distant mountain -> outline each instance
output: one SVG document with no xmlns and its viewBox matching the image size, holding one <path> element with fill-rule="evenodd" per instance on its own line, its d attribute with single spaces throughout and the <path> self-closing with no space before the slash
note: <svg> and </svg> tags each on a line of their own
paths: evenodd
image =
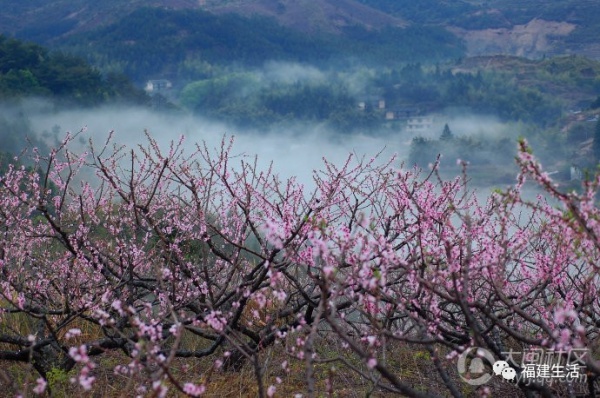
<svg viewBox="0 0 600 398">
<path fill-rule="evenodd" d="M 200 7 L 199 2 L 192 0 L 104 0 L 100 1 L 88 0 L 57 0 L 50 2 L 42 0 L 30 0 L 26 1 L 14 0 L 3 0 L 0 16 L 0 32 L 45 44 L 50 44 L 72 34 L 93 30 L 99 27 L 109 25 L 119 20 L 124 16 L 142 7 L 156 7 L 172 9 L 194 9 Z"/>
<path fill-rule="evenodd" d="M 403 19 L 373 8 L 354 0 L 253 0 L 251 1 L 234 1 L 205 3 L 205 7 L 212 12 L 221 13 L 237 13 L 245 15 L 253 15 L 257 14 L 271 17 L 275 19 L 281 24 L 308 33 L 328 32 L 333 33 L 342 33 L 344 28 L 350 26 L 361 26 L 368 29 L 379 29 L 386 26 L 404 27 L 408 25 L 407 21 Z"/>
<path fill-rule="evenodd" d="M 73 31 L 52 41 L 59 49 L 85 57 L 93 64 L 105 71 L 123 72 L 139 83 L 157 76 L 182 80 L 192 80 L 205 78 L 211 74 L 210 65 L 256 67 L 270 61 L 303 62 L 325 67 L 332 65 L 346 65 L 356 63 L 378 66 L 412 62 L 438 61 L 458 58 L 464 55 L 464 47 L 461 41 L 443 28 L 431 27 L 423 29 L 418 25 L 401 26 L 398 19 L 386 19 L 391 25 L 384 24 L 385 16 L 376 13 L 381 19 L 379 28 L 358 24 L 338 25 L 336 32 L 303 32 L 296 29 L 278 24 L 276 19 L 254 14 L 250 16 L 224 12 L 218 14 L 198 9 L 189 10 L 144 7 L 135 10 L 113 23 L 85 31 Z"/>
<path fill-rule="evenodd" d="M 326 32 L 340 32 L 340 28 L 348 26 L 361 26 L 369 29 L 387 26 L 406 26 L 406 21 L 402 19 L 362 4 L 354 0 L 266 0 L 244 1 L 142 0 L 106 0 L 102 1 L 82 0 L 61 0 L 50 2 L 35 0 L 28 1 L 14 0 L 4 0 L 2 6 L 3 10 L 0 16 L 0 32 L 40 42 L 50 42 L 66 35 L 92 30 L 98 27 L 110 25 L 125 16 L 142 7 L 155 7 L 174 10 L 181 9 L 203 9 L 220 14 L 227 13 L 236 13 L 246 16 L 261 15 L 275 18 L 280 24 L 305 32 L 319 33 Z"/>
<path fill-rule="evenodd" d="M 39 0 L 3 0 L 0 18 L 0 32 L 39 43 L 83 56 L 104 71 L 124 72 L 138 81 L 155 76 L 175 75 L 194 69 L 193 78 L 202 77 L 204 63 L 227 63 L 256 64 L 271 59 L 291 61 L 320 62 L 338 61 L 353 58 L 377 64 L 400 62 L 433 62 L 466 56 L 506 54 L 535 58 L 558 55 L 577 54 L 600 60 L 600 3 L 595 0 L 452 0 L 134 0 L 59 0 L 51 2 Z"/>
<path fill-rule="evenodd" d="M 82 56 L 105 72 L 123 72 L 138 82 L 157 76 L 167 77 L 202 78 L 206 64 L 228 64 L 257 65 L 270 60 L 276 60 L 322 64 L 332 62 L 364 62 L 378 65 L 409 61 L 414 62 L 437 61 L 464 56 L 464 47 L 459 39 L 444 28 L 430 27 L 423 29 L 420 24 L 412 24 L 403 19 L 365 5 L 356 0 L 253 0 L 249 1 L 173 0 L 60 0 L 49 3 L 38 0 L 23 2 L 19 0 L 5 0 L 0 18 L 0 32 Z"/>
<path fill-rule="evenodd" d="M 468 56 L 505 54 L 537 58 L 556 55 L 577 54 L 600 60 L 600 2 L 593 0 L 461 0 L 446 1 L 442 0 L 359 0 L 361 3 L 415 23 L 443 26 L 466 41 Z"/>
</svg>

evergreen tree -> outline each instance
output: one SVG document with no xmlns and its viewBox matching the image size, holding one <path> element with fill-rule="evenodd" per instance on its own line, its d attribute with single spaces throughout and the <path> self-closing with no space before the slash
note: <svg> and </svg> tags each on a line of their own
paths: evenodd
<svg viewBox="0 0 600 398">
<path fill-rule="evenodd" d="M 444 127 L 443 131 L 440 137 L 440 140 L 443 141 L 449 141 L 453 139 L 454 138 L 453 134 L 450 129 L 448 124 L 446 123 Z"/>
</svg>

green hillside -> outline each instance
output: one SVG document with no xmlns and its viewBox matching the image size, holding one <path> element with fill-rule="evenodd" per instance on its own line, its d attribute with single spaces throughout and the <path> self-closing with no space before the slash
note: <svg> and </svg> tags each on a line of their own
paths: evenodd
<svg viewBox="0 0 600 398">
<path fill-rule="evenodd" d="M 27 97 L 41 97 L 68 104 L 87 105 L 96 105 L 110 101 L 121 100 L 134 103 L 142 103 L 147 100 L 144 93 L 137 89 L 129 82 L 120 75 L 114 74 L 103 77 L 100 72 L 89 65 L 83 59 L 60 52 L 50 52 L 46 49 L 36 44 L 21 41 L 0 35 L 0 101 L 4 101 Z"/>
<path fill-rule="evenodd" d="M 67 51 L 86 56 L 90 62 L 105 71 L 120 71 L 141 82 L 154 76 L 171 76 L 200 78 L 205 64 L 256 66 L 272 60 L 306 62 L 319 65 L 356 59 L 374 65 L 389 65 L 409 61 L 439 60 L 459 57 L 464 54 L 464 48 L 458 39 L 439 28 L 424 29 L 417 26 L 406 28 L 387 27 L 380 30 L 368 30 L 359 26 L 346 27 L 341 36 L 331 35 L 306 35 L 294 30 L 280 26 L 274 20 L 263 17 L 245 17 L 233 14 L 217 15 L 199 10 L 170 10 L 154 8 L 142 8 L 126 16 L 117 23 L 88 32 L 70 36 L 60 47 Z"/>
</svg>

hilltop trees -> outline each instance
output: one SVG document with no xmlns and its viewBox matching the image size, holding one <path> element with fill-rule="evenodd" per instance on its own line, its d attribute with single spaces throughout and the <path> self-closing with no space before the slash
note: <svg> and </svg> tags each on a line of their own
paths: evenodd
<svg viewBox="0 0 600 398">
<path fill-rule="evenodd" d="M 241 127 L 263 127 L 282 122 L 302 122 L 325 123 L 338 131 L 351 132 L 356 129 L 366 131 L 378 125 L 378 121 L 373 112 L 359 110 L 352 96 L 340 81 L 335 80 L 310 82 L 306 81 L 266 83 L 259 76 L 248 73 L 234 73 L 188 84 L 182 91 L 182 104 L 198 114 L 226 121 Z"/>
<path fill-rule="evenodd" d="M 121 76 L 112 73 L 107 80 L 96 70 L 80 58 L 61 53 L 51 53 L 41 46 L 0 35 L 0 100 L 28 97 L 40 97 L 64 101 L 70 104 L 76 103 L 80 106 L 98 105 L 112 99 L 126 100 L 132 103 L 141 104 L 148 100 L 144 93 Z"/>
<path fill-rule="evenodd" d="M 440 136 L 440 140 L 443 141 L 451 141 L 454 137 L 454 136 L 447 123 L 444 126 L 442 133 Z"/>
<path fill-rule="evenodd" d="M 409 164 L 423 167 L 427 167 L 439 155 L 444 169 L 451 167 L 456 169 L 456 160 L 459 159 L 463 160 L 474 166 L 487 166 L 496 163 L 504 163 L 511 162 L 514 157 L 514 143 L 507 137 L 498 138 L 479 135 L 455 135 L 446 123 L 438 139 L 426 138 L 422 136 L 418 136 L 414 137 L 410 146 L 409 159 Z M 513 181 L 513 176 L 510 176 L 510 180 Z"/>
<path fill-rule="evenodd" d="M 582 362 L 591 378 L 600 375 L 600 366 L 591 354 L 598 342 L 598 265 L 600 228 L 594 199 L 599 180 L 587 184 L 582 195 L 558 191 L 522 141 L 519 156 L 521 171 L 516 186 L 481 203 L 466 187 L 466 176 L 445 182 L 433 171 L 427 175 L 375 159 L 351 159 L 341 166 L 325 162 L 322 170 L 314 173 L 315 189 L 309 192 L 294 179 L 281 181 L 271 169 L 261 170 L 256 159 L 234 156 L 231 141 L 214 150 L 198 144 L 194 153 L 186 152 L 182 140 L 165 149 L 152 140 L 135 151 L 108 143 L 79 154 L 70 151 L 70 136 L 46 158 L 32 152 L 36 168 L 11 167 L 0 178 L 0 360 L 31 363 L 41 375 L 35 390 L 41 392 L 52 369 L 68 370 L 84 391 L 93 387 L 100 356 L 115 351 L 114 371 L 130 383 L 130 390 L 163 396 L 170 387 L 192 397 L 210 391 L 212 373 L 252 367 L 259 396 L 271 396 L 284 386 L 265 374 L 264 351 L 276 345 L 287 355 L 277 366 L 283 373 L 293 366 L 304 374 L 303 394 L 316 397 L 322 366 L 336 365 L 327 377 L 330 386 L 338 372 L 354 373 L 374 389 L 417 397 L 438 395 L 431 389 L 416 386 L 400 374 L 391 353 L 402 348 L 420 351 L 419 364 L 429 367 L 451 395 L 463 396 L 462 382 L 452 373 L 456 356 L 475 346 L 488 349 L 497 358 L 506 358 L 506 351 L 534 348 L 549 350 L 590 349 Z M 562 207 L 550 206 L 545 200 L 525 201 L 520 194 L 527 177 L 532 179 Z M 211 359 L 198 364 L 193 375 L 184 372 L 179 361 L 188 358 Z M 517 388 L 551 394 L 549 386 L 521 381 Z M 17 391 L 32 387 L 12 385 Z"/>
</svg>

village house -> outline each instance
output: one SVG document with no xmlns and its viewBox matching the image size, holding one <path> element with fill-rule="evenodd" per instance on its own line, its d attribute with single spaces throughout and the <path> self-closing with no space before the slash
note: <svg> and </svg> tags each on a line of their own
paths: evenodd
<svg viewBox="0 0 600 398">
<path fill-rule="evenodd" d="M 407 131 L 411 132 L 415 132 L 422 133 L 431 131 L 433 125 L 434 119 L 430 116 L 416 116 L 407 118 L 406 127 Z"/>
<path fill-rule="evenodd" d="M 156 93 L 164 91 L 172 88 L 172 84 L 171 81 L 164 79 L 159 79 L 155 80 L 150 80 L 146 83 L 145 90 L 146 92 L 151 93 Z"/>
<path fill-rule="evenodd" d="M 382 110 L 386 109 L 386 101 L 383 99 L 374 99 L 372 98 L 367 101 L 360 101 L 358 104 L 358 109 L 360 110 L 375 109 Z"/>
<path fill-rule="evenodd" d="M 391 109 L 387 110 L 385 114 L 385 120 L 395 120 L 406 121 L 412 117 L 420 115 L 421 113 L 420 109 L 415 107 L 404 107 L 400 108 Z"/>
</svg>

